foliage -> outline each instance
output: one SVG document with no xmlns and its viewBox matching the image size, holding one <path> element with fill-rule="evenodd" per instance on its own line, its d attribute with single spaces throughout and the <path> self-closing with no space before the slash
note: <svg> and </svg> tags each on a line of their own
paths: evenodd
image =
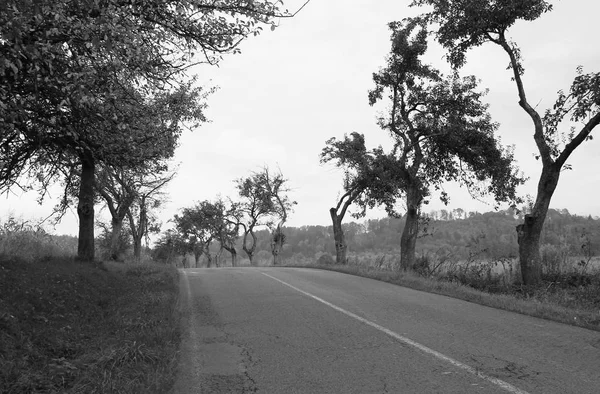
<svg viewBox="0 0 600 394">
<path fill-rule="evenodd" d="M 190 251 L 194 252 L 197 261 L 201 254 L 207 255 L 210 264 L 210 246 L 213 240 L 217 240 L 224 243 L 229 242 L 237 235 L 237 229 L 233 230 L 226 217 L 226 209 L 224 203 L 220 200 L 213 202 L 205 200 L 192 207 L 182 209 L 181 215 L 175 215 L 174 220 L 176 228 Z"/>
<path fill-rule="evenodd" d="M 392 213 L 394 204 L 399 195 L 399 188 L 394 177 L 394 161 L 392 155 L 386 155 L 381 147 L 371 150 L 366 149 L 364 135 L 354 132 L 349 135 L 344 135 L 344 140 L 338 140 L 334 137 L 326 141 L 326 145 L 322 150 L 320 157 L 321 163 L 333 163 L 344 171 L 343 188 L 344 192 L 338 201 L 335 211 L 342 220 L 348 208 L 352 204 L 359 206 L 359 211 L 351 215 L 356 218 L 364 217 L 367 210 L 381 204 L 387 208 L 388 212 Z"/>
<path fill-rule="evenodd" d="M 255 227 L 266 226 L 272 229 L 272 242 L 275 235 L 277 242 L 282 242 L 277 246 L 281 248 L 285 239 L 282 233 L 282 228 L 286 221 L 289 213 L 296 202 L 291 200 L 287 194 L 289 192 L 288 181 L 280 172 L 273 175 L 266 166 L 259 172 L 255 172 L 245 178 L 240 178 L 235 181 L 240 201 L 236 205 L 239 216 L 239 225 L 244 229 L 242 246 L 251 261 L 256 245 Z"/>
<path fill-rule="evenodd" d="M 124 229 L 120 229 L 117 234 L 114 233 L 114 229 L 110 226 L 101 222 L 97 223 L 101 230 L 96 239 L 96 247 L 99 252 L 99 256 L 101 260 L 107 260 L 124 261 L 125 255 L 131 251 L 132 243 L 131 234 Z"/>
<path fill-rule="evenodd" d="M 12 258 L 17 258 L 24 261 L 30 262 L 55 258 L 72 258 L 76 253 L 77 241 L 74 237 L 68 236 L 58 236 L 50 234 L 40 225 L 17 218 L 13 216 L 8 216 L 0 225 L 0 256 Z"/>
<path fill-rule="evenodd" d="M 398 174 L 404 181 L 401 186 L 405 191 L 409 184 L 415 183 L 425 197 L 429 195 L 431 188 L 439 189 L 443 182 L 453 180 L 461 181 L 473 192 L 480 194 L 492 193 L 499 202 L 516 201 L 516 187 L 524 181 L 513 166 L 513 153 L 503 149 L 494 135 L 498 125 L 492 122 L 486 104 L 482 102 L 485 92 L 478 91 L 478 82 L 474 76 L 460 77 L 456 74 L 446 77 L 429 65 L 422 63 L 420 57 L 427 51 L 427 30 L 423 25 L 414 20 L 405 23 L 395 22 L 389 24 L 392 34 L 392 48 L 385 67 L 372 76 L 376 87 L 368 93 L 371 106 L 387 97 L 391 105 L 390 114 L 379 120 L 380 126 L 394 137 L 394 153 L 398 155 Z M 484 189 L 479 184 L 489 179 L 490 183 Z M 442 199 L 447 200 L 448 196 L 442 193 Z"/>
<path fill-rule="evenodd" d="M 80 168 L 81 174 L 78 210 L 80 218 L 79 258 L 87 260 L 93 259 L 93 179 L 95 164 L 135 167 L 154 160 L 172 156 L 183 122 L 203 122 L 205 93 L 187 80 L 186 68 L 198 61 L 216 64 L 222 54 L 235 51 L 240 41 L 249 35 L 258 34 L 263 24 L 271 24 L 278 14 L 280 2 L 258 1 L 243 4 L 230 0 L 210 4 L 193 0 L 176 1 L 136 0 L 125 3 L 119 0 L 95 1 L 49 1 L 9 0 L 0 6 L 0 169 L 0 191 L 19 185 L 23 174 L 38 182 L 43 196 L 49 184 L 61 175 L 68 186 Z"/>
<path fill-rule="evenodd" d="M 176 256 L 180 255 L 184 255 L 190 251 L 189 246 L 186 241 L 179 232 L 171 229 L 161 234 L 161 235 L 155 243 L 154 247 L 151 254 L 153 261 L 160 262 L 166 264 L 171 264 Z"/>
<path fill-rule="evenodd" d="M 578 67 L 576 76 L 568 93 L 560 91 L 553 107 L 545 112 L 544 116 L 528 101 L 523 76 L 525 72 L 519 46 L 507 38 L 508 29 L 519 20 L 532 21 L 552 10 L 551 4 L 543 0 L 534 0 L 525 2 L 485 0 L 481 1 L 457 0 L 414 0 L 412 5 L 433 7 L 430 11 L 413 20 L 437 25 L 436 39 L 447 50 L 449 60 L 454 67 L 459 68 L 465 64 L 467 51 L 488 42 L 498 45 L 509 57 L 509 66 L 517 89 L 520 106 L 532 120 L 534 129 L 533 137 L 538 151 L 536 158 L 541 161 L 542 169 L 538 183 L 538 191 L 530 213 L 526 215 L 519 229 L 519 252 L 523 283 L 535 285 L 541 281 L 540 237 L 551 199 L 557 187 L 561 171 L 572 167 L 566 162 L 575 150 L 585 141 L 591 139 L 593 130 L 600 122 L 600 72 L 583 74 L 583 67 Z M 563 131 L 568 123 L 572 125 L 569 132 Z"/>
</svg>

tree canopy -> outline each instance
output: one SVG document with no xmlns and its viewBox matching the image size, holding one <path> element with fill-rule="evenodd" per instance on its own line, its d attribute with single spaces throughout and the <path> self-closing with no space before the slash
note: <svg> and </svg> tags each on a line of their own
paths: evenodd
<svg viewBox="0 0 600 394">
<path fill-rule="evenodd" d="M 412 5 L 432 7 L 415 20 L 424 21 L 437 28 L 434 35 L 438 41 L 448 52 L 448 59 L 456 69 L 465 65 L 467 51 L 488 42 L 499 46 L 507 55 L 517 91 L 520 106 L 532 120 L 534 132 L 533 136 L 538 152 L 536 157 L 542 164 L 537 193 L 532 210 L 518 228 L 522 278 L 525 284 L 537 284 L 541 280 L 540 237 L 552 197 L 556 189 L 563 168 L 570 168 L 567 162 L 574 150 L 591 137 L 591 132 L 600 122 L 600 72 L 584 73 L 581 66 L 577 68 L 574 80 L 568 92 L 560 91 L 554 105 L 542 115 L 528 100 L 525 84 L 522 77 L 525 72 L 520 47 L 507 36 L 509 28 L 519 20 L 532 21 L 552 10 L 552 4 L 543 0 L 522 1 L 508 0 L 485 0 L 481 1 L 459 0 L 414 0 Z"/>
<path fill-rule="evenodd" d="M 173 155 L 182 122 L 203 121 L 205 93 L 187 80 L 186 69 L 197 63 L 217 64 L 223 54 L 238 51 L 237 46 L 246 36 L 258 34 L 264 25 L 273 24 L 275 18 L 287 14 L 279 9 L 281 3 L 266 1 L 241 2 L 233 0 L 207 2 L 200 0 L 166 1 L 161 0 L 51 1 L 10 0 L 0 5 L 0 177 L 0 191 L 19 185 L 23 175 L 38 181 L 43 190 L 60 175 L 71 176 L 73 167 L 82 167 L 77 211 L 80 217 L 79 258 L 93 260 L 93 181 L 96 164 L 134 166 Z"/>
<path fill-rule="evenodd" d="M 394 174 L 398 180 L 396 184 L 406 197 L 407 222 L 401 240 L 402 268 L 411 268 L 415 257 L 414 253 L 421 205 L 426 202 L 433 189 L 440 189 L 445 181 L 458 181 L 467 186 L 471 192 L 478 195 L 493 194 L 498 202 L 517 202 L 516 187 L 523 182 L 513 164 L 512 151 L 503 148 L 494 134 L 498 125 L 493 122 L 482 99 L 486 92 L 478 90 L 478 82 L 474 76 L 461 77 L 456 73 L 446 77 L 430 65 L 422 62 L 421 58 L 428 48 L 426 25 L 416 18 L 405 22 L 393 22 L 389 24 L 391 31 L 391 49 L 384 67 L 372 75 L 375 88 L 369 92 L 369 103 L 373 105 L 381 101 L 389 102 L 389 111 L 379 119 L 379 126 L 393 137 L 392 155 L 396 163 Z M 440 198 L 447 202 L 448 197 L 443 191 Z"/>
</svg>

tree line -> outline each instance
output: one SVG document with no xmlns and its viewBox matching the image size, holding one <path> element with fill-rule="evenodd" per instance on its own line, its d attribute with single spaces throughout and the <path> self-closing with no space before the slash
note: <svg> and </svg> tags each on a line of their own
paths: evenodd
<svg viewBox="0 0 600 394">
<path fill-rule="evenodd" d="M 257 230 L 266 226 L 270 232 L 269 238 L 273 265 L 280 264 L 281 254 L 286 238 L 283 228 L 296 202 L 289 198 L 289 182 L 280 171 L 274 173 L 266 166 L 260 171 L 254 172 L 248 176 L 234 180 L 238 194 L 235 199 L 219 197 L 213 201 L 207 200 L 197 202 L 193 207 L 186 207 L 173 217 L 174 228 L 163 233 L 154 246 L 154 257 L 168 262 L 180 255 L 193 254 L 196 267 L 202 255 L 206 257 L 208 267 L 212 267 L 214 255 L 217 266 L 224 249 L 231 255 L 231 266 L 237 266 L 237 245 L 241 245 L 252 266 L 258 243 Z M 218 244 L 217 252 L 213 254 L 210 247 Z"/>
<path fill-rule="evenodd" d="M 433 255 L 439 257 L 451 255 L 454 259 L 465 260 L 475 253 L 481 258 L 489 260 L 514 259 L 518 257 L 518 248 L 515 227 L 521 223 L 525 214 L 509 209 L 482 213 L 473 211 L 466 216 L 448 216 L 451 211 L 445 210 L 426 212 L 428 218 L 427 229 L 419 239 L 417 256 Z M 551 254 L 559 252 L 567 256 L 581 257 L 587 254 L 598 255 L 600 251 L 600 218 L 587 217 L 570 214 L 566 209 L 559 210 L 549 209 L 547 221 L 541 236 L 541 254 L 551 259 Z M 347 241 L 349 259 L 386 254 L 400 256 L 399 236 L 405 224 L 405 218 L 386 217 L 378 219 L 370 219 L 359 222 L 351 221 L 342 225 Z M 315 262 L 324 255 L 334 256 L 323 261 L 333 262 L 336 252 L 333 226 L 309 225 L 297 227 L 285 227 L 286 241 L 281 253 L 281 258 L 285 261 L 298 262 L 302 261 Z M 266 263 L 268 256 L 272 262 L 271 249 L 271 233 L 267 228 L 256 232 L 257 242 L 253 259 Z M 163 246 L 154 249 L 157 258 L 165 262 L 168 255 Z M 214 245 L 210 251 L 213 257 L 219 256 L 218 246 Z M 229 257 L 220 256 L 224 265 Z M 238 237 L 237 244 L 242 243 L 242 237 Z M 459 208 L 458 212 L 466 212 Z M 170 262 L 174 262 L 173 255 Z"/>
</svg>

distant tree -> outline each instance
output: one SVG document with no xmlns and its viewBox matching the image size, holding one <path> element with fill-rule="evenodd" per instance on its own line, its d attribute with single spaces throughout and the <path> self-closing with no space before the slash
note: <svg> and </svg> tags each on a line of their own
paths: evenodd
<svg viewBox="0 0 600 394">
<path fill-rule="evenodd" d="M 364 217 L 368 208 L 372 208 L 379 204 L 386 204 L 390 207 L 398 196 L 399 185 L 395 185 L 394 172 L 394 159 L 385 155 L 381 147 L 370 151 L 366 150 L 364 135 L 354 132 L 349 136 L 345 135 L 343 141 L 332 138 L 326 141 L 326 145 L 321 152 L 320 159 L 321 163 L 334 162 L 336 166 L 344 170 L 343 188 L 344 192 L 339 199 L 336 206 L 329 209 L 332 222 L 337 264 L 347 264 L 347 250 L 348 246 L 342 225 L 342 221 L 350 206 L 354 204 L 359 207 L 359 211 L 351 215 L 356 218 Z"/>
<path fill-rule="evenodd" d="M 257 238 L 255 232 L 256 227 L 265 226 L 270 227 L 275 226 L 276 231 L 279 227 L 279 232 L 272 234 L 272 242 L 277 234 L 276 247 L 280 248 L 285 240 L 281 228 L 281 220 L 287 219 L 287 213 L 293 204 L 286 195 L 287 189 L 286 180 L 281 173 L 271 175 L 266 166 L 259 172 L 254 172 L 250 176 L 236 180 L 236 185 L 240 199 L 238 207 L 243 216 L 240 226 L 244 229 L 242 246 L 250 261 L 253 265 L 253 256 L 257 246 Z"/>
<path fill-rule="evenodd" d="M 167 264 L 173 264 L 175 257 L 181 255 L 185 256 L 185 254 L 189 252 L 189 245 L 183 238 L 180 233 L 173 229 L 169 229 L 160 236 L 156 242 L 154 247 L 152 250 L 152 258 L 156 261 L 161 261 Z M 182 268 L 188 268 L 185 265 L 185 258 L 183 261 L 184 267 Z"/>
<path fill-rule="evenodd" d="M 167 166 L 155 167 L 155 171 L 133 174 L 129 181 L 133 181 L 133 189 L 135 192 L 135 196 L 126 213 L 129 223 L 129 227 L 133 241 L 134 257 L 138 262 L 141 257 L 142 241 L 146 236 L 146 243 L 148 243 L 148 237 L 150 233 L 158 233 L 161 229 L 155 214 L 153 211 L 158 210 L 166 198 L 164 191 L 164 187 L 173 179 L 176 173 L 175 171 L 170 171 Z"/>
<path fill-rule="evenodd" d="M 494 135 L 497 125 L 491 121 L 486 105 L 481 100 L 483 93 L 477 91 L 477 80 L 472 76 L 461 78 L 457 75 L 445 77 L 429 65 L 422 63 L 421 56 L 427 51 L 427 31 L 423 23 L 413 20 L 405 23 L 397 22 L 390 23 L 392 45 L 386 66 L 372 76 L 376 87 L 368 93 L 371 106 L 385 98 L 390 102 L 389 113 L 379 120 L 380 127 L 390 133 L 394 139 L 394 152 L 398 164 L 396 174 L 406 199 L 406 222 L 401 238 L 401 269 L 411 269 L 414 265 L 421 207 L 433 187 L 438 190 L 444 181 L 457 180 L 467 186 L 471 192 L 479 194 L 493 193 L 497 201 L 515 201 L 515 188 L 523 181 L 516 175 L 511 152 L 502 149 Z M 442 192 L 442 200 L 447 202 L 448 196 Z"/>
<path fill-rule="evenodd" d="M 466 64 L 466 53 L 472 48 L 490 42 L 502 48 L 509 58 L 509 64 L 518 93 L 519 104 L 531 119 L 533 124 L 533 137 L 538 150 L 537 159 L 541 161 L 542 167 L 535 201 L 530 212 L 525 215 L 523 223 L 517 227 L 520 263 L 523 283 L 533 285 L 539 283 L 541 279 L 540 237 L 551 199 L 557 186 L 562 169 L 570 168 L 567 162 L 574 150 L 587 140 L 592 139 L 591 132 L 600 122 L 600 72 L 584 74 L 581 66 L 577 68 L 577 74 L 568 92 L 559 91 L 555 104 L 542 115 L 538 111 L 527 99 L 525 85 L 522 77 L 525 71 L 522 61 L 520 48 L 507 37 L 508 29 L 520 20 L 531 21 L 552 10 L 552 4 L 543 0 L 533 0 L 521 2 L 486 0 L 477 1 L 457 0 L 414 0 L 412 5 L 433 7 L 433 10 L 423 15 L 423 19 L 439 26 L 436 34 L 437 40 L 448 52 L 448 58 L 454 67 L 458 68 Z M 566 123 L 579 123 L 578 130 L 574 126 L 566 133 L 558 130 L 566 127 Z"/>
<path fill-rule="evenodd" d="M 220 204 L 223 208 L 223 218 L 222 227 L 219 233 L 218 237 L 221 247 L 228 251 L 231 256 L 231 263 L 232 267 L 237 266 L 237 256 L 236 243 L 239 235 L 239 231 L 243 218 L 243 214 L 239 208 L 239 204 L 230 200 L 226 204 L 223 200 L 219 199 Z"/>
<path fill-rule="evenodd" d="M 208 262 L 208 267 L 212 266 L 212 256 L 210 253 L 210 247 L 213 240 L 218 239 L 221 230 L 223 226 L 223 208 L 219 202 L 215 203 L 205 200 L 192 207 L 182 209 L 181 215 L 175 215 L 174 220 L 177 231 L 181 234 L 182 238 L 188 243 L 189 249 L 193 251 L 195 256 L 196 265 L 198 265 L 199 259 L 202 254 L 206 255 Z"/>
<path fill-rule="evenodd" d="M 288 186 L 289 181 L 282 176 L 281 172 L 274 174 L 270 174 L 268 168 L 264 168 L 263 173 L 265 177 L 265 185 L 272 197 L 274 210 L 273 215 L 274 218 L 271 230 L 271 251 L 273 258 L 273 265 L 280 265 L 280 255 L 286 240 L 286 236 L 283 231 L 283 227 L 287 221 L 288 216 L 291 212 L 293 207 L 297 203 L 289 198 L 288 194 L 291 190 Z"/>
</svg>

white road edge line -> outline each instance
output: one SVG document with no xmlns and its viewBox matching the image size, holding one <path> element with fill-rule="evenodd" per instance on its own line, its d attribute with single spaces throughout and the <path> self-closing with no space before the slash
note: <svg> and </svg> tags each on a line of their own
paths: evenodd
<svg viewBox="0 0 600 394">
<path fill-rule="evenodd" d="M 412 340 L 386 328 L 357 315 L 296 287 L 290 284 L 263 272 L 262 274 L 291 288 L 332 308 L 342 313 L 374 328 L 398 340 L 403 343 L 422 351 L 467 372 L 493 384 L 505 390 L 510 393 L 517 394 L 527 394 L 529 393 L 516 387 L 504 381 L 482 373 L 475 368 L 460 362 L 426 346 Z"/>
</svg>

